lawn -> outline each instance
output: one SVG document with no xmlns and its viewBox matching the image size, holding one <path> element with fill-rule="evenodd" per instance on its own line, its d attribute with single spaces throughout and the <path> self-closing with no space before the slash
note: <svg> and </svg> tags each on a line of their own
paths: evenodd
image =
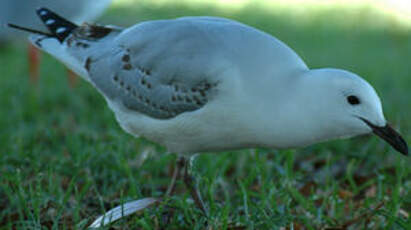
<svg viewBox="0 0 411 230">
<path fill-rule="evenodd" d="M 164 148 L 143 139 L 136 139 L 122 131 L 102 97 L 86 82 L 78 81 L 76 87 L 70 88 L 67 83 L 65 68 L 50 56 L 45 55 L 41 68 L 41 78 L 37 85 L 32 85 L 27 76 L 25 45 L 16 43 L 0 47 L 0 229 L 84 229 L 99 215 L 112 208 L 125 202 L 146 197 L 162 197 L 169 182 L 175 155 L 166 153 Z M 208 219 L 197 209 L 183 185 L 179 182 L 175 195 L 164 205 L 159 205 L 115 222 L 108 229 L 411 229 L 411 174 L 410 159 L 399 154 L 380 139 L 370 135 L 347 140 L 338 140 L 293 150 L 260 149 L 204 154 L 196 158 L 193 171 L 198 179 L 201 192 L 210 211 Z M 202 4 L 164 1 L 155 4 L 145 0 L 133 5 L 121 4 L 113 5 L 102 19 L 103 22 L 127 26 L 139 21 L 193 15 L 207 15 L 228 17 L 256 27 L 272 34 L 292 47 L 311 68 L 332 67 L 350 70 L 362 76 L 374 86 L 382 99 L 385 115 L 407 141 L 411 144 L 411 61 L 411 26 L 368 5 L 342 8 L 326 7 L 281 6 L 258 4 L 230 7 L 226 5 L 214 5 L 212 0 Z"/>
</svg>

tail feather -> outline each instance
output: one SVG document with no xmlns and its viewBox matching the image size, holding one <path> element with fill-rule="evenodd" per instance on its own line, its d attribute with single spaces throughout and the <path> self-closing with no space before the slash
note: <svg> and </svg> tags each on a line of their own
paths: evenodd
<svg viewBox="0 0 411 230">
<path fill-rule="evenodd" d="M 46 8 L 43 7 L 36 10 L 37 14 L 53 36 L 57 38 L 60 42 L 63 42 L 72 32 L 72 31 L 78 27 L 77 25 L 73 23 L 58 15 L 52 11 Z"/>
</svg>

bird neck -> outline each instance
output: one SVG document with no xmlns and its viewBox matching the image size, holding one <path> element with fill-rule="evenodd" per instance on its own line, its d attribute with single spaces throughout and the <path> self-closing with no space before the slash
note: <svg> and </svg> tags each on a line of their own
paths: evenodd
<svg viewBox="0 0 411 230">
<path fill-rule="evenodd" d="M 268 147 L 284 148 L 297 147 L 309 145 L 315 143 L 337 138 L 343 136 L 342 130 L 335 129 L 334 112 L 326 109 L 327 107 L 326 99 L 322 101 L 320 99 L 325 97 L 321 92 L 321 81 L 314 76 L 310 76 L 308 71 L 293 77 L 283 86 L 285 90 L 270 96 L 274 99 L 266 105 L 266 114 L 259 113 L 260 118 L 266 121 L 258 123 L 264 124 L 266 132 L 260 137 L 263 138 L 265 143 L 272 143 L 273 145 Z"/>
</svg>

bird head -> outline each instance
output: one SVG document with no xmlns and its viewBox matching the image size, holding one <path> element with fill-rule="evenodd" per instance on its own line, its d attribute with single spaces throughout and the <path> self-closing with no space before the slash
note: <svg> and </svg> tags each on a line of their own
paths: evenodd
<svg viewBox="0 0 411 230">
<path fill-rule="evenodd" d="M 347 71 L 335 69 L 319 69 L 309 71 L 306 82 L 310 82 L 312 92 L 308 95 L 308 100 L 315 101 L 314 109 L 325 122 L 324 126 L 337 136 L 346 137 L 369 133 L 372 132 L 390 144 L 395 149 L 404 155 L 408 155 L 408 147 L 406 141 L 389 125 L 384 116 L 381 101 L 375 90 L 367 81 L 353 73 Z"/>
</svg>

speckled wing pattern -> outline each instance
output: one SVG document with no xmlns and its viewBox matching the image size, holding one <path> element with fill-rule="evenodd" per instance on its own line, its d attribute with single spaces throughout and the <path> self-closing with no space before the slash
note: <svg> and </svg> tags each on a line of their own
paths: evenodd
<svg viewBox="0 0 411 230">
<path fill-rule="evenodd" d="M 118 39 L 118 49 L 105 57 L 97 60 L 87 59 L 86 64 L 91 79 L 98 89 L 111 100 L 119 101 L 128 109 L 159 119 L 170 119 L 182 113 L 197 110 L 203 107 L 215 93 L 218 83 L 213 76 L 222 70 L 212 67 L 212 55 L 207 55 L 207 46 L 214 44 L 203 44 L 209 42 L 198 38 L 202 33 L 196 33 L 190 28 L 171 28 L 175 35 L 167 35 L 167 28 L 158 30 L 158 26 L 154 28 L 143 28 L 141 32 L 152 32 L 152 36 L 138 37 L 139 31 L 132 31 L 127 35 L 136 39 Z M 183 29 L 185 34 L 175 33 Z"/>
</svg>

